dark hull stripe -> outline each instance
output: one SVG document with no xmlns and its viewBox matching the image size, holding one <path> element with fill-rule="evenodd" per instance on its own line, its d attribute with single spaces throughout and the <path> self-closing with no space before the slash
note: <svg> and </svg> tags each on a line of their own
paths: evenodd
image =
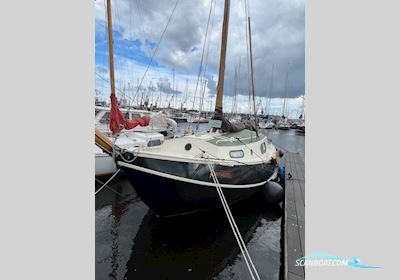
<svg viewBox="0 0 400 280">
<path fill-rule="evenodd" d="M 218 193 L 215 186 L 210 186 L 195 184 L 191 182 L 181 181 L 156 175 L 131 168 L 124 164 L 121 167 L 138 194 L 146 205 L 154 211 L 157 215 L 164 216 L 170 216 L 216 208 L 222 206 Z M 229 167 L 216 165 L 215 168 L 221 184 L 234 185 L 233 187 L 223 188 L 224 194 L 229 204 L 237 202 L 250 196 L 262 188 L 263 184 L 273 173 L 273 164 L 264 165 L 260 164 L 243 173 L 243 166 L 239 167 Z M 149 166 L 147 161 L 139 158 L 134 163 L 135 165 L 140 163 L 149 169 L 158 171 L 162 166 L 163 174 L 173 174 L 180 177 L 187 178 L 196 178 L 197 180 L 209 183 L 213 183 L 209 172 L 208 165 L 158 160 L 150 162 L 154 165 Z M 255 184 L 258 186 L 248 187 L 241 187 L 241 185 L 251 185 Z"/>
</svg>

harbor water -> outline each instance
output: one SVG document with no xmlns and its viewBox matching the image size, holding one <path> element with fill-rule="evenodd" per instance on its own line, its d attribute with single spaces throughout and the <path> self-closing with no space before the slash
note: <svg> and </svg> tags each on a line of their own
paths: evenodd
<svg viewBox="0 0 400 280">
<path fill-rule="evenodd" d="M 122 175 L 96 195 L 95 228 L 96 252 L 96 279 L 238 279 L 251 279 L 223 209 L 170 218 L 157 218 L 139 198 L 130 184 Z M 281 271 L 281 235 L 283 210 L 280 205 L 269 205 L 261 194 L 257 194 L 252 197 L 232 206 L 231 210 L 261 279 L 279 279 Z M 268 135 L 275 145 L 285 151 L 298 152 L 304 161 L 304 136 L 295 135 L 294 130 L 283 131 L 275 130 L 260 131 Z M 180 134 L 186 129 L 192 131 L 196 126 L 183 123 L 178 125 Z M 207 124 L 200 124 L 200 130 L 206 128 Z M 96 188 L 101 187 L 100 183 L 96 181 Z"/>
</svg>

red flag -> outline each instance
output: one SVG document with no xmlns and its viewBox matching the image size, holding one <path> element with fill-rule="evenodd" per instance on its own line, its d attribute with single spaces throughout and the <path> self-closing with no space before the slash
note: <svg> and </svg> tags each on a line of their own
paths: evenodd
<svg viewBox="0 0 400 280">
<path fill-rule="evenodd" d="M 119 133 L 123 127 L 125 123 L 125 119 L 124 116 L 119 109 L 119 108 L 115 94 L 116 93 L 111 93 L 110 97 L 111 101 L 111 109 L 109 123 L 109 128 L 112 133 L 115 134 Z"/>
</svg>

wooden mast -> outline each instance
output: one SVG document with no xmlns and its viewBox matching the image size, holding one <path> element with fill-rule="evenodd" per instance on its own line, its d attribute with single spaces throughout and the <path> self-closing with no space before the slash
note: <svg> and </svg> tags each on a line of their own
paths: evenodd
<svg viewBox="0 0 400 280">
<path fill-rule="evenodd" d="M 219 71 L 217 91 L 215 109 L 215 111 L 222 114 L 223 100 L 224 77 L 225 67 L 226 54 L 227 42 L 228 28 L 229 22 L 229 18 L 230 0 L 225 0 L 224 10 L 223 25 L 222 30 L 221 51 L 219 67 Z"/>
<path fill-rule="evenodd" d="M 107 11 L 108 33 L 109 56 L 110 78 L 111 94 L 115 94 L 115 88 L 114 71 L 113 48 L 112 30 L 111 7 L 111 0 L 107 0 Z M 98 129 L 96 127 L 95 132 L 95 141 L 96 145 L 100 147 L 104 152 L 110 155 L 112 155 L 113 151 L 113 142 L 105 135 Z"/>
<path fill-rule="evenodd" d="M 110 82 L 111 89 L 111 93 L 115 93 L 115 87 L 114 68 L 114 63 L 113 46 L 112 27 L 111 5 L 111 0 L 107 0 L 107 13 L 108 33 L 108 38 L 109 54 Z"/>
</svg>

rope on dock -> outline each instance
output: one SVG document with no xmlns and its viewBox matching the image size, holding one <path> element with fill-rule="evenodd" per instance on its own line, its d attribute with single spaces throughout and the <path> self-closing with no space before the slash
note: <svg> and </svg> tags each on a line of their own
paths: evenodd
<svg viewBox="0 0 400 280">
<path fill-rule="evenodd" d="M 106 181 L 107 182 L 103 184 L 103 186 L 98 189 L 95 193 L 96 196 L 98 192 L 99 193 L 105 186 L 107 186 L 108 183 L 119 173 L 121 169 L 119 169 Z"/>
<path fill-rule="evenodd" d="M 210 171 L 210 173 L 215 184 L 224 209 L 231 227 L 243 256 L 248 269 L 253 280 L 261 280 L 251 258 L 235 221 L 231 212 L 228 204 L 224 195 L 221 187 L 212 164 L 210 163 L 208 164 Z"/>
</svg>

